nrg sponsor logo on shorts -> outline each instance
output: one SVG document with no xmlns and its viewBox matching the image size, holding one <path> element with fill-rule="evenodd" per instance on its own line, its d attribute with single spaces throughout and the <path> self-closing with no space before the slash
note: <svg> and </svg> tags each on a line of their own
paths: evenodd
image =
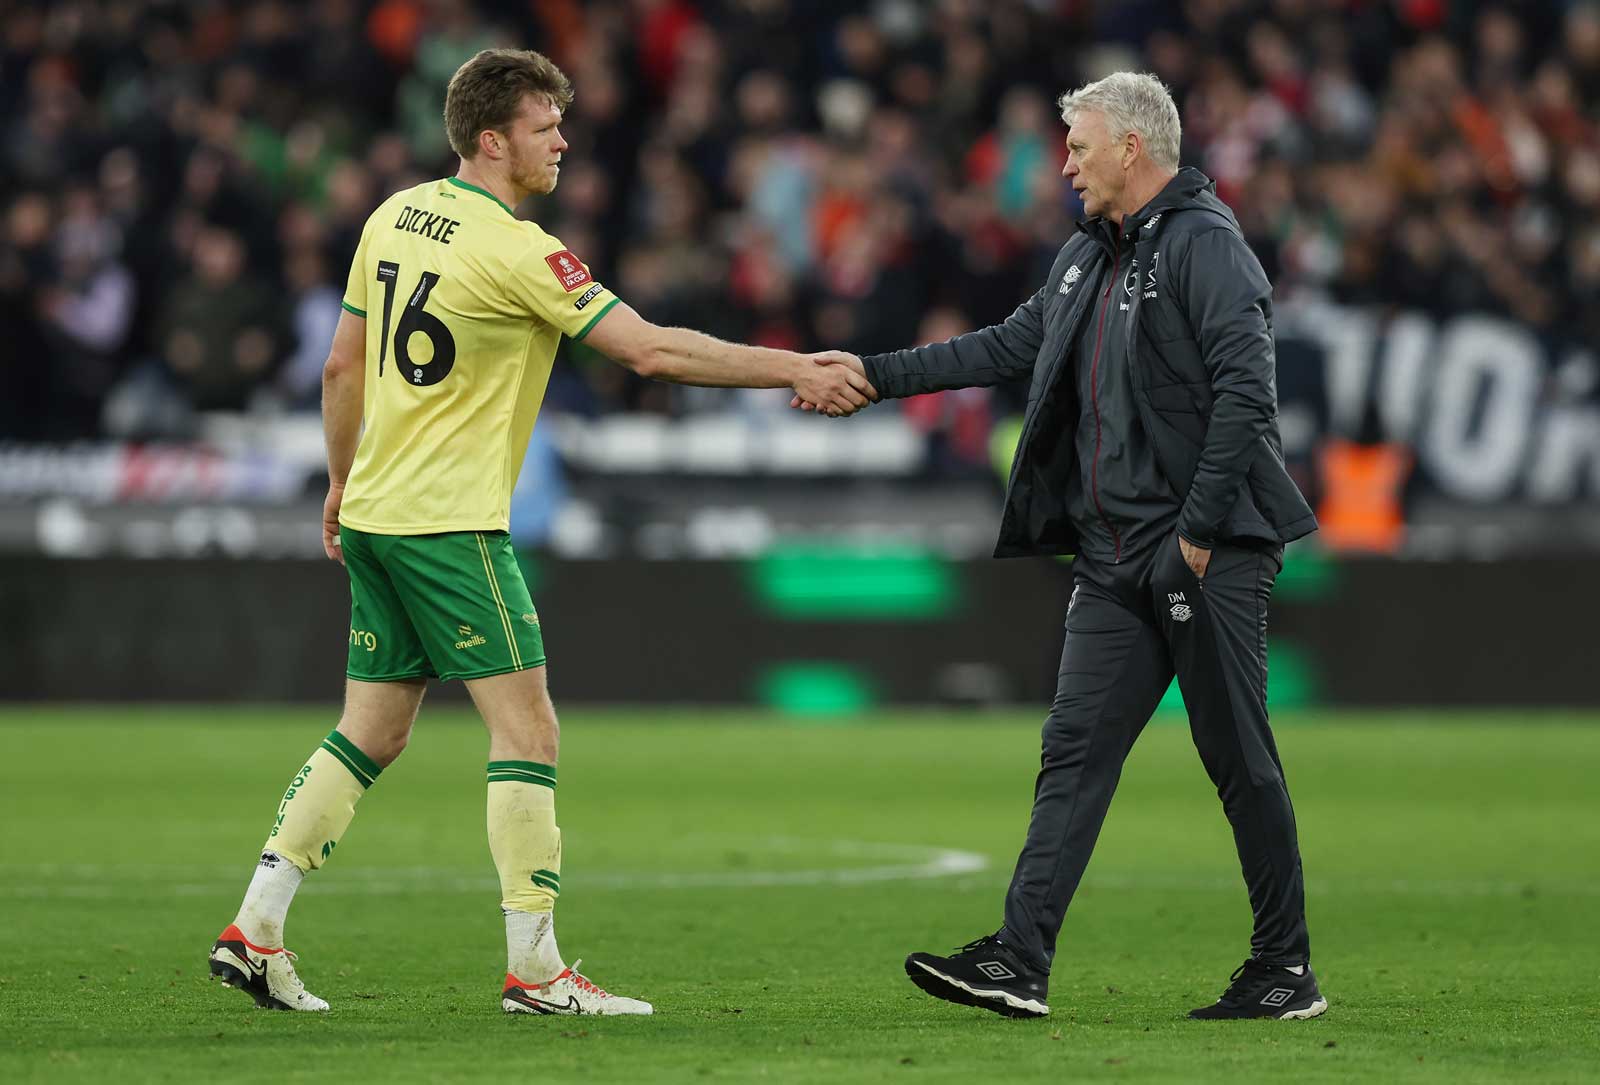
<svg viewBox="0 0 1600 1085">
<path fill-rule="evenodd" d="M 350 647 L 364 648 L 367 652 L 374 652 L 377 646 L 378 639 L 375 633 L 370 631 L 359 630 L 351 628 L 349 638 Z"/>
</svg>

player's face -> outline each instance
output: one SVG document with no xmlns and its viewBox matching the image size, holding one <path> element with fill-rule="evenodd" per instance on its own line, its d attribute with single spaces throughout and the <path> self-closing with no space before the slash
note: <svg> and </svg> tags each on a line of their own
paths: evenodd
<svg viewBox="0 0 1600 1085">
<path fill-rule="evenodd" d="M 1112 141 L 1103 112 L 1086 110 L 1075 115 L 1075 122 L 1069 130 L 1067 140 L 1068 158 L 1062 174 L 1081 196 L 1087 217 L 1104 217 L 1113 210 L 1125 184 L 1123 140 Z"/>
<path fill-rule="evenodd" d="M 568 146 L 558 130 L 563 114 L 547 100 L 528 95 L 506 134 L 509 148 L 508 163 L 512 182 L 523 192 L 541 194 L 551 192 L 556 186 L 559 175 L 559 160 Z"/>
</svg>

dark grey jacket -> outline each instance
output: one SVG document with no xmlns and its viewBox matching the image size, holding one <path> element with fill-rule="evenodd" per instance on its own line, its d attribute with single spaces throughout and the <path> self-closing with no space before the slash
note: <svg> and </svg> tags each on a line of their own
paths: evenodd
<svg viewBox="0 0 1600 1085">
<path fill-rule="evenodd" d="M 1140 422 L 1153 445 L 1161 471 L 1183 501 L 1177 529 L 1189 542 L 1206 547 L 1228 539 L 1256 538 L 1287 542 L 1316 530 L 1312 511 L 1284 469 L 1278 425 L 1270 285 L 1230 211 L 1214 194 L 1214 184 L 1196 169 L 1184 168 L 1148 206 L 1124 222 L 1124 232 L 1137 232 L 1135 258 L 1139 287 L 1132 293 L 1127 347 Z M 1026 414 L 1009 480 L 996 557 L 1076 552 L 1079 540 L 1065 508 L 1067 482 L 1078 469 L 1073 441 L 1059 439 L 1081 416 L 1075 381 L 1060 374 L 1086 315 L 1094 310 L 1092 291 L 1074 289 L 1079 278 L 1098 283 L 1106 251 L 1080 228 L 1059 252 L 1045 285 L 1002 323 L 937 344 L 865 357 L 866 375 L 884 398 L 958 388 L 1031 378 Z"/>
</svg>

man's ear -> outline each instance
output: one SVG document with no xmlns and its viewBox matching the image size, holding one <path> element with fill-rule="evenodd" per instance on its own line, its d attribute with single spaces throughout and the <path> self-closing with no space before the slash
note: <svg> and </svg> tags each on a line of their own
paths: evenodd
<svg viewBox="0 0 1600 1085">
<path fill-rule="evenodd" d="M 1123 168 L 1129 168 L 1143 149 L 1143 141 L 1141 135 L 1136 131 L 1130 130 L 1124 139 L 1123 148 Z"/>
<path fill-rule="evenodd" d="M 478 134 L 478 143 L 480 150 L 494 160 L 498 160 L 503 156 L 504 142 L 500 134 L 491 129 L 486 129 Z"/>
</svg>

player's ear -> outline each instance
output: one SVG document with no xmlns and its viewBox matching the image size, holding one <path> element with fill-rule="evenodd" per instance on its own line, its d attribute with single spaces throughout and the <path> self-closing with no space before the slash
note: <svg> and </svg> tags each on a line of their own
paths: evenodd
<svg viewBox="0 0 1600 1085">
<path fill-rule="evenodd" d="M 486 129 L 478 134 L 478 143 L 480 152 L 487 154 L 491 159 L 497 160 L 503 156 L 505 143 L 501 134 L 492 129 Z"/>
</svg>

